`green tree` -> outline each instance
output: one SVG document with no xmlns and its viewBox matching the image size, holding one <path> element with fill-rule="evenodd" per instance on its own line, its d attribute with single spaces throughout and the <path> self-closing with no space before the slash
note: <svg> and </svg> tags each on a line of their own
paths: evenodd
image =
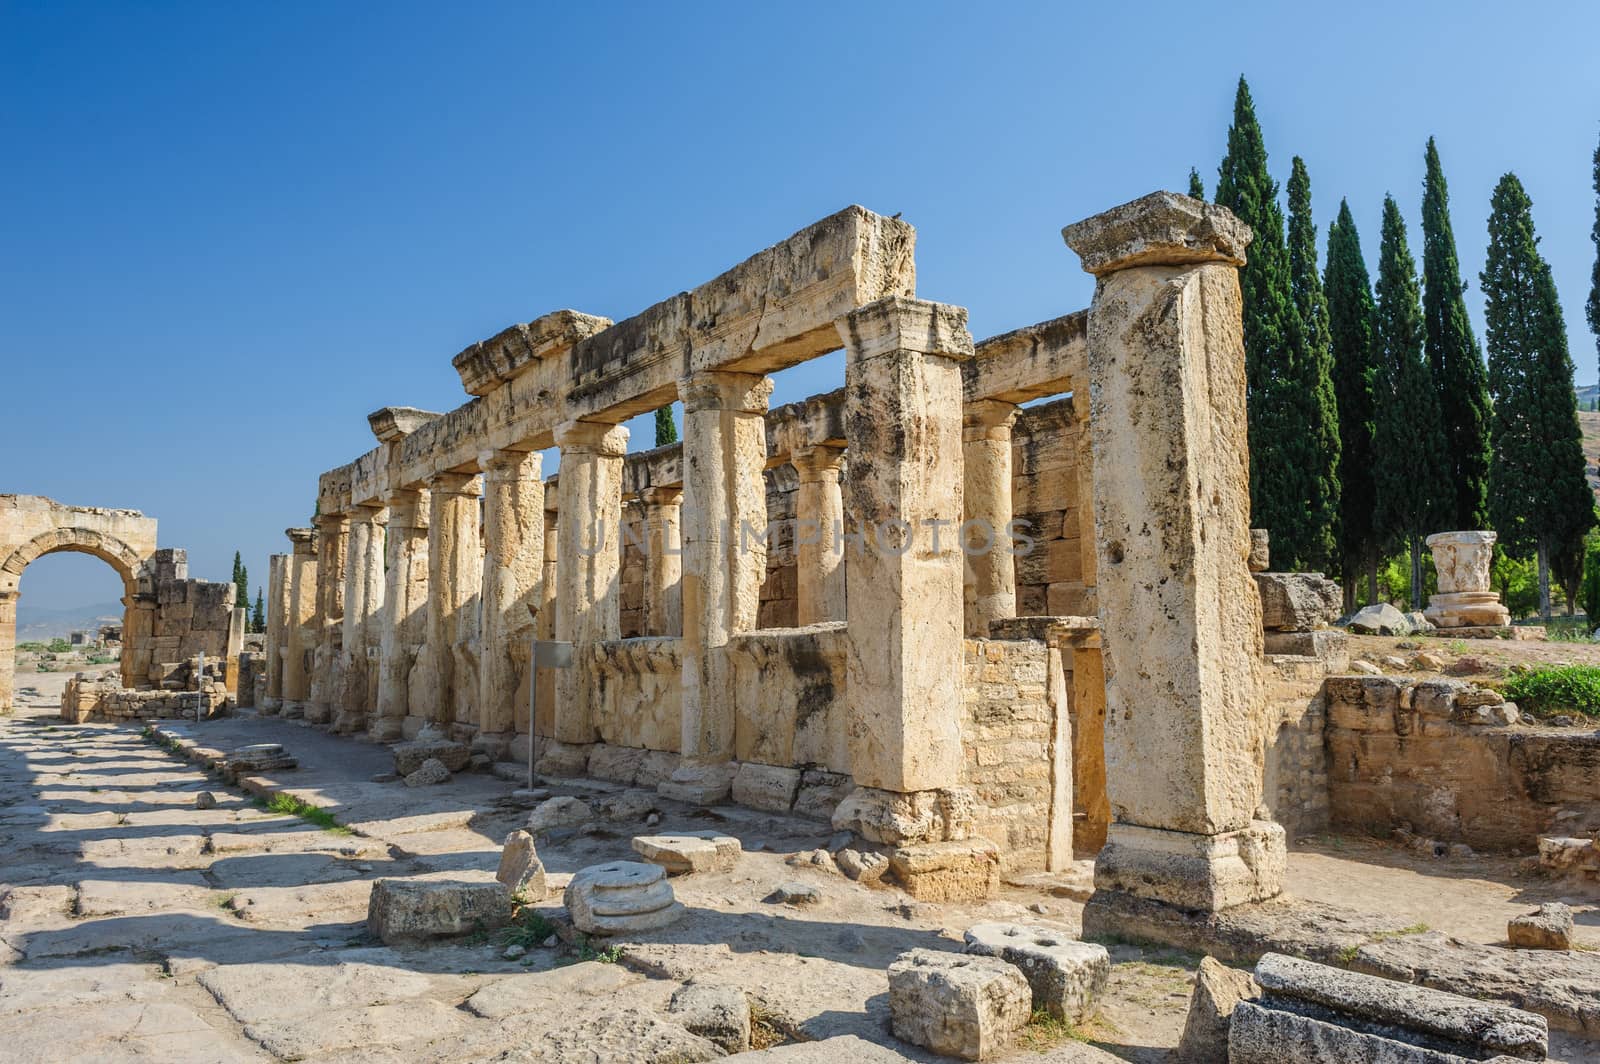
<svg viewBox="0 0 1600 1064">
<path fill-rule="evenodd" d="M 264 632 L 266 627 L 266 621 L 264 605 L 264 600 L 261 589 L 258 587 L 250 625 L 251 631 L 258 633 Z"/>
<path fill-rule="evenodd" d="M 1491 459 L 1490 424 L 1492 414 L 1486 370 L 1468 315 L 1448 204 L 1448 191 L 1434 140 L 1430 136 L 1425 150 L 1426 172 L 1422 210 L 1425 344 L 1429 366 L 1438 392 L 1441 420 L 1447 446 L 1447 468 L 1453 499 L 1444 519 L 1454 529 L 1483 529 L 1488 521 L 1488 472 Z"/>
<path fill-rule="evenodd" d="M 1597 146 L 1593 159 L 1593 183 L 1596 194 L 1596 217 L 1591 233 L 1591 240 L 1596 246 L 1596 260 L 1593 268 L 1592 285 L 1586 307 L 1586 318 L 1600 345 L 1600 146 Z M 1594 409 L 1600 410 L 1600 398 L 1596 399 Z"/>
<path fill-rule="evenodd" d="M 662 446 L 678 442 L 678 435 L 671 403 L 655 410 L 655 446 Z"/>
<path fill-rule="evenodd" d="M 241 563 L 239 553 L 236 551 L 234 580 L 235 588 L 235 608 L 250 609 L 250 604 L 248 589 L 248 574 L 247 567 Z"/>
<path fill-rule="evenodd" d="M 1306 555 L 1307 524 L 1293 461 L 1293 437 L 1302 431 L 1284 397 L 1297 351 L 1304 348 L 1303 330 L 1292 298 L 1283 214 L 1277 200 L 1278 189 L 1267 169 L 1267 154 L 1247 84 L 1242 76 L 1237 87 L 1233 124 L 1229 127 L 1227 152 L 1220 165 L 1215 200 L 1251 226 L 1254 234 L 1245 266 L 1240 273 L 1248 395 L 1247 406 L 1250 457 L 1252 525 L 1270 530 L 1275 556 L 1291 566 Z"/>
<path fill-rule="evenodd" d="M 1600 536 L 1592 530 L 1584 539 L 1584 552 L 1583 571 L 1578 594 L 1578 601 L 1586 616 L 1588 625 L 1592 628 L 1600 625 Z"/>
<path fill-rule="evenodd" d="M 1379 371 L 1375 389 L 1374 467 L 1376 526 L 1383 539 L 1408 551 L 1411 559 L 1411 603 L 1414 610 L 1422 607 L 1423 539 L 1438 529 L 1449 498 L 1445 469 L 1447 460 L 1435 386 L 1424 358 L 1424 329 L 1415 262 L 1408 248 L 1404 221 L 1392 196 L 1385 196 L 1377 287 L 1376 339 Z"/>
<path fill-rule="evenodd" d="M 1188 194 L 1195 199 L 1205 200 L 1205 189 L 1203 181 L 1195 168 L 1191 167 L 1189 175 L 1189 185 Z"/>
<path fill-rule="evenodd" d="M 1295 156 L 1288 186 L 1289 216 L 1287 236 L 1291 291 L 1304 342 L 1289 368 L 1285 398 L 1294 404 L 1299 431 L 1285 441 L 1297 476 L 1299 500 L 1303 507 L 1302 533 L 1295 559 L 1297 567 L 1327 572 L 1340 570 L 1338 525 L 1340 517 L 1340 437 L 1330 341 L 1330 313 L 1317 265 L 1316 229 L 1312 217 L 1310 179 L 1302 158 Z"/>
<path fill-rule="evenodd" d="M 1347 611 L 1356 608 L 1358 575 L 1365 572 L 1368 584 L 1367 603 L 1379 602 L 1378 565 L 1383 545 L 1375 524 L 1374 437 L 1374 390 L 1378 377 L 1375 306 L 1359 236 L 1347 202 L 1341 201 L 1338 217 L 1330 228 L 1325 283 L 1330 323 L 1330 341 L 1340 437 L 1340 549 Z"/>
<path fill-rule="evenodd" d="M 1524 558 L 1531 547 L 1536 556 L 1540 617 L 1550 617 L 1550 572 L 1553 558 L 1569 555 L 1594 522 L 1594 498 L 1587 484 L 1573 378 L 1574 372 L 1562 311 L 1549 266 L 1539 253 L 1528 194 L 1513 173 L 1501 178 L 1492 196 L 1487 262 L 1480 278 L 1485 296 L 1490 389 L 1495 402 L 1492 434 L 1494 454 L 1490 472 L 1490 512 L 1507 552 Z"/>
</svg>

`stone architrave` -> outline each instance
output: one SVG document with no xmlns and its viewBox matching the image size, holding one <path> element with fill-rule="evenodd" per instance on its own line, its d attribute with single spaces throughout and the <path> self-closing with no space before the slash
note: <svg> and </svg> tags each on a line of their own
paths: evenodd
<svg viewBox="0 0 1600 1064">
<path fill-rule="evenodd" d="M 285 716 L 299 717 L 304 715 L 306 702 L 310 694 L 310 657 L 317 642 L 313 626 L 316 609 L 317 565 L 315 532 L 312 528 L 293 528 L 285 531 L 292 544 L 289 577 L 289 607 L 285 614 L 286 631 L 282 686 L 283 712 Z"/>
<path fill-rule="evenodd" d="M 265 714 L 273 714 L 281 709 L 283 693 L 284 660 L 286 649 L 286 620 L 289 609 L 289 555 L 275 554 L 269 557 L 267 628 L 264 643 L 266 687 L 259 710 Z"/>
<path fill-rule="evenodd" d="M 384 573 L 385 584 L 379 638 L 377 717 L 370 722 L 369 732 L 375 740 L 390 741 L 401 738 L 409 704 L 409 678 L 417 651 L 426 638 L 426 609 L 428 578 L 427 493 L 414 489 L 402 488 L 390 492 L 386 499 L 388 506 L 387 540 Z"/>
<path fill-rule="evenodd" d="M 1012 519 L 1012 429 L 1020 409 L 1016 404 L 989 399 L 967 403 L 963 411 L 962 445 L 964 472 L 963 508 L 964 554 L 970 600 L 965 607 L 965 635 L 974 638 L 988 638 L 990 621 L 1017 616 L 1015 562 L 1007 529 Z"/>
<path fill-rule="evenodd" d="M 846 620 L 846 566 L 843 545 L 844 514 L 841 484 L 844 449 L 825 445 L 796 446 L 789 457 L 797 473 L 796 516 L 800 526 L 796 533 L 797 622 L 800 626 Z"/>
<path fill-rule="evenodd" d="M 958 537 L 962 511 L 961 362 L 974 354 L 964 308 L 892 296 L 850 312 L 838 324 L 846 348 L 847 446 L 850 454 L 844 496 L 851 523 L 862 535 L 848 559 L 849 642 L 847 739 L 858 804 L 867 803 L 874 793 L 891 802 L 893 792 L 917 792 L 956 786 L 963 766 L 959 719 L 961 709 L 963 565 Z"/>
<path fill-rule="evenodd" d="M 680 767 L 658 788 L 664 796 L 709 804 L 727 797 L 732 784 L 736 712 L 733 690 L 733 666 L 726 649 L 731 636 L 756 628 L 760 587 L 766 573 L 765 416 L 772 387 L 770 379 L 754 374 L 705 372 L 679 382 L 679 393 L 684 405 L 682 544 L 683 681 Z"/>
<path fill-rule="evenodd" d="M 1134 894 L 1188 909 L 1210 911 L 1278 895 L 1285 864 L 1282 827 L 1252 818 L 1261 801 L 1267 709 L 1262 670 L 1262 612 L 1248 563 L 1251 552 L 1245 370 L 1238 272 L 1251 231 L 1225 209 L 1172 193 L 1156 193 L 1066 228 L 1062 235 L 1098 280 L 1087 327 L 1099 599 L 1106 679 L 1105 762 L 1113 823 L 1095 865 L 1096 891 Z"/>
<path fill-rule="evenodd" d="M 619 593 L 622 461 L 627 449 L 628 431 L 620 426 L 596 422 L 573 421 L 556 428 L 554 437 L 560 449 L 560 467 L 557 487 L 560 543 L 557 550 L 556 639 L 574 643 L 574 660 L 585 661 L 594 643 L 620 637 L 620 598 Z M 555 670 L 554 737 L 561 743 L 582 745 L 596 742 L 594 676 L 591 670 L 579 667 Z"/>
<path fill-rule="evenodd" d="M 1492 590 L 1490 571 L 1497 534 L 1492 531 L 1453 531 L 1434 534 L 1424 541 L 1432 551 L 1438 576 L 1438 593 L 1430 596 L 1428 608 L 1423 612 L 1427 619 L 1440 628 L 1509 625 L 1510 616 L 1498 593 Z"/>
<path fill-rule="evenodd" d="M 682 563 L 681 518 L 682 489 L 677 487 L 650 487 L 640 494 L 648 540 L 645 566 L 646 572 L 644 590 L 646 635 L 677 636 L 682 634 L 681 581 Z"/>
<path fill-rule="evenodd" d="M 384 532 L 383 509 L 377 506 L 357 506 L 351 512 L 344 576 L 345 581 L 342 644 L 342 682 L 334 730 L 343 734 L 364 730 L 375 692 L 369 690 L 368 649 L 377 645 L 384 598 Z"/>
<path fill-rule="evenodd" d="M 350 524 L 349 515 L 341 513 L 320 514 L 313 520 L 318 530 L 315 630 L 316 639 L 305 719 L 314 723 L 329 723 L 342 689 L 342 629 L 345 594 L 345 572 Z"/>
<path fill-rule="evenodd" d="M 473 742 L 498 760 L 503 758 L 515 734 L 515 714 L 520 677 L 519 660 L 525 661 L 534 621 L 533 608 L 539 607 L 543 593 L 545 494 L 540 453 L 500 450 L 479 456 L 484 472 L 484 541 L 481 604 L 482 627 L 479 669 L 479 733 Z"/>
</svg>

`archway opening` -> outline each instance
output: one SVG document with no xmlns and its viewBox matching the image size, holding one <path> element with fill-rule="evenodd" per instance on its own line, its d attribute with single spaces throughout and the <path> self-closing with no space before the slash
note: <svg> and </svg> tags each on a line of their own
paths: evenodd
<svg viewBox="0 0 1600 1064">
<path fill-rule="evenodd" d="M 16 604 L 15 694 L 17 705 L 57 704 L 65 679 L 78 672 L 115 676 L 120 674 L 129 587 L 123 575 L 107 560 L 79 550 L 62 548 L 45 553 L 30 563 L 19 577 Z"/>
</svg>

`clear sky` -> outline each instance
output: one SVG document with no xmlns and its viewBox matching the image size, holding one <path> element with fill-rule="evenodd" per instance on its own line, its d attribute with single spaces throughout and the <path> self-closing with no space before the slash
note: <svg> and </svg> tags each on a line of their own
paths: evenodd
<svg viewBox="0 0 1600 1064">
<path fill-rule="evenodd" d="M 1087 306 L 1093 288 L 1059 237 L 1060 226 L 1158 188 L 1184 189 L 1191 164 L 1213 189 L 1239 74 L 1249 79 L 1280 185 L 1295 153 L 1307 159 L 1322 238 L 1342 196 L 1350 198 L 1369 261 L 1375 261 L 1382 194 L 1397 196 L 1418 254 L 1424 140 L 1438 137 L 1475 324 L 1490 191 L 1507 169 L 1522 177 L 1564 302 L 1580 383 L 1596 380 L 1596 348 L 1581 316 L 1593 260 L 1591 158 L 1600 130 L 1600 6 L 1593 3 L 1053 4 L 1003 10 L 995 4 L 132 4 L 0 4 L 0 489 L 144 511 L 160 519 L 162 545 L 188 548 L 192 575 L 226 580 L 237 548 L 260 585 L 287 526 L 307 523 L 318 474 L 374 446 L 364 415 L 391 403 L 446 411 L 464 400 L 450 357 L 509 324 L 564 306 L 621 319 L 718 272 L 853 201 L 916 224 L 920 296 L 967 306 L 978 338 Z M 113 599 L 120 591 L 108 568 L 92 558 L 37 561 L 21 584 L 30 605 L 64 607 Z M 837 387 L 843 364 L 836 357 L 779 375 L 775 403 Z M 649 424 L 634 423 L 633 447 L 652 445 Z"/>
</svg>

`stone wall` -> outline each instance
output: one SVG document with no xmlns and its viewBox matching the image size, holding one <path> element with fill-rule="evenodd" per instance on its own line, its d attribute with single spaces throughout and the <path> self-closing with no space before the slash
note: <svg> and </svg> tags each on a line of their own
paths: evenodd
<svg viewBox="0 0 1600 1064">
<path fill-rule="evenodd" d="M 1034 542 L 1032 550 L 1018 555 L 1015 561 L 1017 616 L 1093 614 L 1093 599 L 1086 591 L 1083 555 L 1082 521 L 1090 515 L 1081 507 L 1078 452 L 1085 444 L 1086 423 L 1074 413 L 1073 399 L 1066 398 L 1022 410 L 1013 429 L 1013 509 L 1016 519 L 1026 522 Z"/>
<path fill-rule="evenodd" d="M 974 833 L 997 843 L 1007 870 L 1044 868 L 1049 844 L 1056 749 L 1056 712 L 1047 688 L 1049 647 L 1043 641 L 968 640 L 964 644 L 962 742 L 964 758 L 962 782 L 974 791 L 978 804 Z"/>
<path fill-rule="evenodd" d="M 1329 824 L 1328 758 L 1325 743 L 1326 700 L 1325 689 L 1326 666 L 1317 658 L 1302 656 L 1268 655 L 1266 672 L 1268 729 L 1264 777 L 1264 800 L 1276 821 L 1282 824 L 1290 839 L 1327 831 Z"/>
<path fill-rule="evenodd" d="M 1455 680 L 1417 681 L 1407 678 L 1338 676 L 1326 682 L 1330 818 L 1334 829 L 1388 835 L 1402 828 L 1444 843 L 1460 842 L 1486 851 L 1536 852 L 1540 834 L 1588 834 L 1600 827 L 1600 735 L 1501 723 L 1508 717 L 1496 694 Z"/>
<path fill-rule="evenodd" d="M 228 700 L 225 684 L 208 667 L 203 694 L 198 695 L 192 690 L 125 689 L 113 680 L 79 674 L 66 682 L 61 701 L 61 719 L 75 723 L 97 720 L 110 721 L 165 719 L 193 719 L 197 709 L 197 698 L 203 699 L 203 714 L 208 717 L 223 709 Z"/>
</svg>

